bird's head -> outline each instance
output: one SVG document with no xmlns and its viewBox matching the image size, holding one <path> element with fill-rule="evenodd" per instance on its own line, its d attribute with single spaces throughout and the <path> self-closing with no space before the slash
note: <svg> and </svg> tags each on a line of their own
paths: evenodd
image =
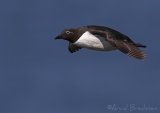
<svg viewBox="0 0 160 113">
<path fill-rule="evenodd" d="M 77 34 L 75 29 L 66 29 L 60 33 L 57 37 L 54 38 L 57 39 L 61 39 L 66 40 L 70 42 L 74 42 L 75 38 L 76 38 Z"/>
</svg>

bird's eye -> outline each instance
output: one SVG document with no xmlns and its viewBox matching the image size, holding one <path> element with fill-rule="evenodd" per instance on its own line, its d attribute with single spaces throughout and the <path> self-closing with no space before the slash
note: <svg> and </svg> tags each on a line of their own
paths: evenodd
<svg viewBox="0 0 160 113">
<path fill-rule="evenodd" d="M 66 31 L 66 34 L 70 34 L 71 32 L 70 31 Z"/>
</svg>

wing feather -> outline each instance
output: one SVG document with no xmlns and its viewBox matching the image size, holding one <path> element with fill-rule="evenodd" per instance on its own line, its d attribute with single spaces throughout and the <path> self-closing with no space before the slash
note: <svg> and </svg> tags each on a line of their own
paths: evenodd
<svg viewBox="0 0 160 113">
<path fill-rule="evenodd" d="M 145 56 L 144 52 L 139 49 L 136 45 L 137 44 L 133 42 L 128 36 L 124 35 L 121 33 L 110 28 L 105 27 L 91 26 L 87 26 L 91 29 L 89 30 L 92 34 L 97 35 L 99 35 L 105 38 L 106 40 L 107 41 L 113 46 L 120 50 L 122 52 L 132 57 L 139 59 L 144 59 L 145 57 Z"/>
<path fill-rule="evenodd" d="M 113 38 L 109 38 L 108 40 L 112 45 L 116 46 L 116 48 L 120 50 L 122 52 L 132 57 L 139 59 L 144 59 L 145 57 L 145 56 L 144 52 L 139 49 L 139 48 L 135 46 L 135 44 L 125 41 L 121 40 L 117 40 Z"/>
<path fill-rule="evenodd" d="M 73 53 L 77 51 L 82 48 L 80 47 L 79 47 L 76 45 L 72 43 L 69 43 L 68 50 L 72 53 Z"/>
</svg>

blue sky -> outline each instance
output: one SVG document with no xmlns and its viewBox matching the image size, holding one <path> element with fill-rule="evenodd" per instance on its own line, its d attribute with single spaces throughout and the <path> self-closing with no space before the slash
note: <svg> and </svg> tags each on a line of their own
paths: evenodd
<svg viewBox="0 0 160 113">
<path fill-rule="evenodd" d="M 159 45 L 160 13 L 160 1 L 156 0 L 136 0 L 132 1 L 126 0 L 87 0 L 44 0 L 1 0 L 0 3 L 0 112 L 3 113 L 92 113 L 97 113 L 120 112 L 124 113 L 129 111 L 116 111 L 107 109 L 107 105 L 112 105 L 123 106 L 133 104 L 137 106 L 143 106 L 144 104 L 151 107 L 156 107 L 158 110 L 150 111 L 143 111 L 143 113 L 150 112 L 158 113 L 160 109 L 160 81 Z M 148 46 L 146 49 L 142 49 L 146 52 L 147 57 L 144 61 L 136 60 L 125 55 L 118 51 L 112 52 L 99 52 L 83 49 L 76 53 L 72 54 L 67 51 L 68 42 L 62 41 L 55 41 L 54 37 L 60 33 L 65 28 L 77 27 L 90 24 L 107 26 L 115 29 L 131 37 L 134 41 L 139 42 Z M 136 113 L 141 113 L 142 111 L 135 110 Z"/>
</svg>

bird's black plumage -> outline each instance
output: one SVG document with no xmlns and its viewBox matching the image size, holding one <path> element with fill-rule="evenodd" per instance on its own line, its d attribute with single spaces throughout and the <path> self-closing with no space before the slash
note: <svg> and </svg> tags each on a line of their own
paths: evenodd
<svg viewBox="0 0 160 113">
<path fill-rule="evenodd" d="M 123 34 L 118 31 L 115 30 L 108 27 L 92 25 L 87 25 L 89 26 L 84 26 L 77 28 L 67 29 L 62 32 L 58 37 L 62 37 L 62 39 L 68 40 L 70 42 L 68 48 L 71 53 L 75 52 L 82 48 L 81 46 L 76 44 L 77 40 L 85 33 L 88 32 L 94 36 L 98 38 L 101 37 L 103 37 L 106 41 L 107 42 L 114 48 L 116 48 L 122 52 L 138 59 L 142 59 L 146 56 L 145 55 L 138 47 L 146 47 L 146 46 L 139 43 L 136 43 L 127 36 Z"/>
</svg>

